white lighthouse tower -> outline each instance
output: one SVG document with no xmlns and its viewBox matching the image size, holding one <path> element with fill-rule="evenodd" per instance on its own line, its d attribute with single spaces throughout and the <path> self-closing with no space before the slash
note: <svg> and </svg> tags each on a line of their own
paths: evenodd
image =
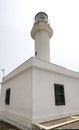
<svg viewBox="0 0 79 130">
<path fill-rule="evenodd" d="M 50 47 L 49 40 L 52 36 L 53 35 L 53 31 L 52 28 L 51 28 L 49 23 L 48 22 L 48 15 L 47 14 L 43 12 L 38 12 L 40 13 L 37 13 L 35 17 L 35 21 L 33 27 L 31 31 L 31 35 L 32 37 L 35 41 L 35 56 L 43 60 L 50 62 Z"/>
</svg>

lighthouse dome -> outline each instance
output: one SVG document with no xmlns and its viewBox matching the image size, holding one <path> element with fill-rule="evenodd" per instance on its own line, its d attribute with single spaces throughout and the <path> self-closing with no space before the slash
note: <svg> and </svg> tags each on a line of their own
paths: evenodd
<svg viewBox="0 0 79 130">
<path fill-rule="evenodd" d="M 46 22 L 47 24 L 48 20 L 48 15 L 47 14 L 43 12 L 40 12 L 36 14 L 35 19 L 35 23 L 40 22 Z"/>
</svg>

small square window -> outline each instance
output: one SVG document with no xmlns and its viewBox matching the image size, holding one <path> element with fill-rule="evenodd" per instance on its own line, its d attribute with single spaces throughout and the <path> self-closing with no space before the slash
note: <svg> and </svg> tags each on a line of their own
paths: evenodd
<svg viewBox="0 0 79 130">
<path fill-rule="evenodd" d="M 58 84 L 54 84 L 55 97 L 55 105 L 65 105 L 65 98 L 64 89 L 64 85 Z"/>
<path fill-rule="evenodd" d="M 5 97 L 5 104 L 8 105 L 10 104 L 10 90 L 11 92 L 10 88 L 6 90 Z"/>
</svg>

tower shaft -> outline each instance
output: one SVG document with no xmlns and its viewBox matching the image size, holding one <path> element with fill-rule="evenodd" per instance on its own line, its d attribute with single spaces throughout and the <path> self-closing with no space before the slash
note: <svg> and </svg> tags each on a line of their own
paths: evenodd
<svg viewBox="0 0 79 130">
<path fill-rule="evenodd" d="M 47 31 L 45 30 L 38 30 L 35 36 L 35 56 L 41 59 L 46 61 L 50 61 L 50 48 L 49 39 L 49 35 Z"/>
<path fill-rule="evenodd" d="M 43 60 L 50 62 L 50 46 L 49 41 L 53 34 L 53 31 L 48 22 L 48 18 L 47 14 L 43 12 L 39 12 L 37 15 L 36 13 L 35 20 L 31 33 L 32 38 L 35 40 L 35 56 Z"/>
</svg>

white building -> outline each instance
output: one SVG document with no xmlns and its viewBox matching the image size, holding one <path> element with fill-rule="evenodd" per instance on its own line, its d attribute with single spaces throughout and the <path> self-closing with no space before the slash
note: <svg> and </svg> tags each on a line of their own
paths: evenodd
<svg viewBox="0 0 79 130">
<path fill-rule="evenodd" d="M 20 126 L 26 129 L 32 129 L 32 124 L 34 124 L 52 120 L 55 119 L 68 116 L 79 114 L 79 101 L 78 103 L 79 95 L 79 73 L 74 72 L 62 67 L 58 66 L 54 64 L 50 63 L 50 55 L 49 38 L 52 36 L 53 32 L 48 22 L 48 17 L 46 13 L 42 12 L 39 12 L 35 17 L 35 22 L 32 29 L 31 34 L 32 37 L 35 41 L 35 57 L 32 57 L 4 78 L 2 85 L 1 93 L 0 114 L 0 118 L 18 126 Z"/>
</svg>

